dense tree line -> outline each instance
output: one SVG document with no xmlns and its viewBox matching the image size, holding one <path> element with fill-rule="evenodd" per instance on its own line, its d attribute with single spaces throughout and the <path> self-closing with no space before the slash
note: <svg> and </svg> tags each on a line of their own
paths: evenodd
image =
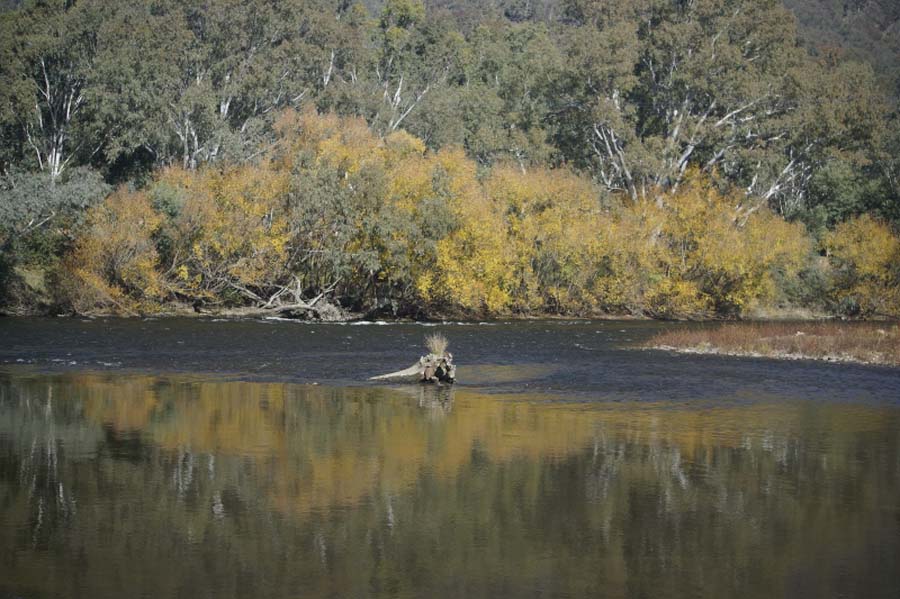
<svg viewBox="0 0 900 599">
<path fill-rule="evenodd" d="M 632 200 L 626 195 L 605 197 L 601 185 L 566 168 L 521 167 L 512 161 L 484 171 L 458 147 L 429 151 L 423 141 L 401 130 L 380 137 L 362 119 L 321 114 L 310 108 L 303 112 L 284 111 L 275 123 L 276 141 L 257 161 L 232 166 L 167 167 L 141 190 L 120 189 L 87 211 L 72 247 L 59 267 L 58 302 L 79 312 L 156 313 L 175 303 L 210 310 L 244 305 L 264 314 L 298 313 L 334 317 L 334 306 L 316 302 L 326 296 L 352 311 L 400 316 L 629 313 L 665 317 L 755 314 L 774 306 L 806 304 L 861 315 L 897 314 L 900 304 L 897 266 L 900 243 L 885 224 L 867 215 L 846 221 L 816 242 L 799 222 L 788 222 L 767 206 L 751 212 L 744 209 L 745 190 L 722 187 L 694 166 L 687 171 L 678 190 Z M 828 253 L 828 259 L 817 258 L 815 249 Z"/>
<path fill-rule="evenodd" d="M 900 4 L 892 0 L 785 0 L 785 5 L 796 14 L 802 41 L 816 53 L 838 52 L 848 58 L 871 63 L 884 84 L 896 97 L 900 97 Z"/>
<path fill-rule="evenodd" d="M 272 307 L 292 296 L 297 304 L 328 291 L 351 308 L 423 314 L 442 312 L 626 311 L 668 316 L 741 312 L 758 302 L 827 300 L 833 309 L 888 314 L 897 307 L 882 293 L 874 304 L 855 292 L 860 263 L 831 256 L 825 267 L 815 255 L 860 250 L 841 242 L 862 226 L 885 231 L 873 261 L 889 297 L 899 274 L 890 270 L 896 239 L 885 223 L 900 220 L 900 127 L 889 95 L 871 67 L 828 53 L 811 54 L 800 44 L 792 17 L 778 0 L 597 0 L 464 2 L 287 0 L 140 1 L 34 0 L 0 14 L 0 197 L 3 288 L 9 303 L 35 303 L 42 287 L 62 291 L 51 302 L 81 310 L 144 311 L 172 301 Z"/>
</svg>

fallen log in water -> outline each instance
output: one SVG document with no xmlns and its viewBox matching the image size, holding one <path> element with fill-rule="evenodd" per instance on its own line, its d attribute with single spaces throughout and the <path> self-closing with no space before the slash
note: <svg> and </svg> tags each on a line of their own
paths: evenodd
<svg viewBox="0 0 900 599">
<path fill-rule="evenodd" d="M 427 337 L 426 342 L 431 352 L 424 356 L 420 357 L 419 361 L 408 368 L 398 371 L 382 375 L 370 377 L 370 380 L 385 380 L 399 382 L 454 383 L 456 378 L 456 368 L 452 361 L 452 354 L 446 351 L 448 344 L 446 338 L 439 334 Z"/>
<path fill-rule="evenodd" d="M 455 382 L 456 367 L 452 362 L 452 353 L 441 356 L 430 354 L 421 357 L 418 362 L 406 369 L 382 375 L 370 377 L 370 380 L 386 380 L 400 382 L 406 382 L 451 383 Z"/>
</svg>

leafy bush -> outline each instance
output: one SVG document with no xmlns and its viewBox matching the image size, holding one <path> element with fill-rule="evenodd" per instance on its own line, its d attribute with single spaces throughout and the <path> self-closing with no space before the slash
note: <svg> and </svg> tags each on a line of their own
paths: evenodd
<svg viewBox="0 0 900 599">
<path fill-rule="evenodd" d="M 724 192 L 706 177 L 691 171 L 678 191 L 635 200 L 606 196 L 588 179 L 566 170 L 499 165 L 479 178 L 477 165 L 459 148 L 428 152 L 421 140 L 402 132 L 379 138 L 363 121 L 309 112 L 285 112 L 278 121 L 276 148 L 254 164 L 194 170 L 171 168 L 160 173 L 146 192 L 119 191 L 89 213 L 86 227 L 67 265 L 77 285 L 72 296 L 76 310 L 146 311 L 173 299 L 219 305 L 286 306 L 332 291 L 344 306 L 365 312 L 498 314 L 629 312 L 660 317 L 703 317 L 711 314 L 734 315 L 785 296 L 784 288 L 809 264 L 811 243 L 802 225 L 787 223 L 762 205 L 738 210 L 746 198 L 742 192 Z"/>
<path fill-rule="evenodd" d="M 87 168 L 75 168 L 53 182 L 48 174 L 13 170 L 0 178 L 0 305 L 24 310 L 45 309 L 56 303 L 44 280 L 47 274 L 53 275 L 60 257 L 66 253 L 87 208 L 100 202 L 110 190 L 97 172 Z"/>
<path fill-rule="evenodd" d="M 157 250 L 153 237 L 162 220 L 145 194 L 121 189 L 111 195 L 102 203 L 87 212 L 85 228 L 65 262 L 66 277 L 63 291 L 71 306 L 78 312 L 98 311 L 131 314 L 153 311 L 167 294 L 167 285 L 161 273 Z"/>
<path fill-rule="evenodd" d="M 62 229 L 66 230 L 79 223 L 86 209 L 102 200 L 110 191 L 98 172 L 87 168 L 78 168 L 67 171 L 66 176 L 53 182 L 47 173 L 14 171 L 0 178 L 0 246 L 9 247 L 37 233 Z"/>
<path fill-rule="evenodd" d="M 840 311 L 850 315 L 864 316 L 879 315 L 900 315 L 900 241 L 886 224 L 866 214 L 839 225 L 824 237 L 823 245 L 834 268 L 833 277 L 832 298 Z"/>
</svg>

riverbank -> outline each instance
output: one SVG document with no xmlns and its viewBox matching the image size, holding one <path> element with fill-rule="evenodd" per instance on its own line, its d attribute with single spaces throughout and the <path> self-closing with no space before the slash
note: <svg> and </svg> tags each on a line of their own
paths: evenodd
<svg viewBox="0 0 900 599">
<path fill-rule="evenodd" d="M 230 320 L 265 319 L 305 322 L 340 323 L 350 323 L 362 321 L 383 321 L 401 323 L 458 322 L 471 323 L 489 321 L 600 321 L 649 321 L 658 320 L 646 315 L 622 313 L 592 313 L 586 314 L 537 312 L 533 313 L 515 313 L 505 312 L 489 314 L 480 314 L 464 312 L 437 312 L 410 316 L 394 315 L 380 311 L 372 312 L 356 312 L 331 304 L 313 311 L 300 308 L 290 311 L 249 307 L 196 307 L 182 303 L 165 305 L 160 311 L 123 313 L 95 310 L 82 312 L 62 311 L 49 307 L 0 306 L 0 318 L 33 317 L 112 318 L 122 319 L 161 318 L 180 318 L 199 319 L 210 318 Z"/>
<path fill-rule="evenodd" d="M 713 328 L 666 331 L 656 335 L 644 344 L 645 348 L 689 353 L 772 358 L 790 360 L 814 360 L 896 366 L 900 366 L 900 326 L 889 322 L 862 323 L 818 322 L 814 323 L 778 322 L 768 323 L 729 323 Z"/>
<path fill-rule="evenodd" d="M 156 311 L 123 313 L 111 311 L 95 310 L 82 312 L 60 311 L 56 306 L 0 306 L 0 317 L 62 317 L 85 318 L 211 318 L 232 320 L 263 319 L 291 320 L 302 322 L 334 322 L 381 321 L 410 323 L 423 322 L 473 322 L 496 321 L 513 322 L 546 321 L 633 321 L 727 322 L 724 318 L 711 317 L 705 320 L 685 317 L 658 318 L 645 314 L 602 312 L 579 313 L 541 312 L 526 313 L 516 312 L 502 312 L 487 314 L 447 311 L 421 314 L 417 316 L 398 316 L 380 312 L 354 312 L 333 304 L 315 311 L 299 308 L 293 311 L 248 307 L 196 307 L 182 303 L 171 303 Z M 821 321 L 834 317 L 829 314 L 801 308 L 772 308 L 744 316 L 744 322 L 763 321 Z"/>
<path fill-rule="evenodd" d="M 355 311 L 331 299 L 317 298 L 303 305 L 258 307 L 246 305 L 219 305 L 202 302 L 169 301 L 157 304 L 150 309 L 125 310 L 118 306 L 94 307 L 77 311 L 58 300 L 58 290 L 51 290 L 47 273 L 39 270 L 17 269 L 18 283 L 14 289 L 7 289 L 6 297 L 0 296 L 0 317 L 39 317 L 114 318 L 211 318 L 235 320 L 265 318 L 317 322 L 352 322 L 364 320 L 384 320 L 394 322 L 453 322 L 510 321 L 595 320 L 599 321 L 620 320 L 638 321 L 671 320 L 697 321 L 697 315 L 679 317 L 673 314 L 663 319 L 647 313 L 625 312 L 611 312 L 599 310 L 582 311 L 526 312 L 508 310 L 487 312 L 445 309 L 414 312 L 408 308 L 397 315 L 385 310 Z M 820 321 L 834 316 L 823 311 L 797 306 L 757 306 L 742 316 L 746 321 Z M 724 319 L 713 314 L 706 318 L 715 321 Z"/>
</svg>

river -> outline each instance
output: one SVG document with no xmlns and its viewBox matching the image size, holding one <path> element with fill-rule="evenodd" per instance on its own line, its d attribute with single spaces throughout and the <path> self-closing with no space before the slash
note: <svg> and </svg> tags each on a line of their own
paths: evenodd
<svg viewBox="0 0 900 599">
<path fill-rule="evenodd" d="M 266 320 L 0 319 L 0 597 L 15 597 L 848 597 L 900 597 L 900 370 L 857 365 L 689 355 L 638 349 L 639 344 L 661 328 L 697 325 L 635 321 L 551 321 L 421 324 L 370 323 L 328 324 Z M 458 366 L 459 384 L 445 388 L 368 383 L 366 377 L 408 366 L 421 354 L 425 334 L 445 333 Z"/>
</svg>

